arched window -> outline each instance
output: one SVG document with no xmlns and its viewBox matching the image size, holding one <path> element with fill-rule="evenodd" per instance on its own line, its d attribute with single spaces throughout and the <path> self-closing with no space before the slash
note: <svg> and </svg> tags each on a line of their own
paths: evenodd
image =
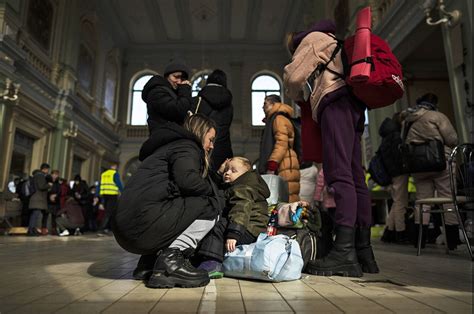
<svg viewBox="0 0 474 314">
<path fill-rule="evenodd" d="M 52 34 L 52 29 L 54 14 L 54 8 L 49 0 L 31 0 L 29 4 L 27 16 L 27 29 L 31 36 L 44 50 L 49 51 Z"/>
<path fill-rule="evenodd" d="M 199 72 L 193 76 L 191 80 L 192 84 L 192 95 L 193 97 L 197 96 L 200 90 L 206 85 L 207 79 L 211 71 L 207 70 L 206 70 Z"/>
<path fill-rule="evenodd" d="M 115 103 L 116 89 L 118 78 L 118 66 L 117 55 L 114 53 L 110 53 L 106 61 L 105 70 L 104 95 L 104 107 L 106 111 L 111 117 L 115 117 Z"/>
<path fill-rule="evenodd" d="M 281 95 L 281 85 L 279 81 L 273 76 L 268 74 L 263 74 L 254 78 L 252 82 L 251 88 L 252 88 L 251 94 L 252 100 L 252 126 L 263 126 L 264 124 L 262 121 L 265 115 L 262 108 L 265 96 L 273 94 Z"/>
<path fill-rule="evenodd" d="M 78 62 L 77 68 L 78 82 L 80 87 L 91 96 L 93 96 L 94 89 L 93 88 L 94 84 L 95 68 L 96 56 L 97 40 L 97 36 L 95 27 L 94 23 L 84 18 L 81 25 L 81 36 L 80 40 Z"/>
<path fill-rule="evenodd" d="M 131 105 L 130 109 L 129 122 L 130 125 L 147 125 L 147 109 L 146 104 L 141 97 L 142 91 L 145 85 L 148 81 L 153 75 L 149 74 L 144 74 L 146 75 L 139 76 L 135 81 L 132 86 Z"/>
</svg>

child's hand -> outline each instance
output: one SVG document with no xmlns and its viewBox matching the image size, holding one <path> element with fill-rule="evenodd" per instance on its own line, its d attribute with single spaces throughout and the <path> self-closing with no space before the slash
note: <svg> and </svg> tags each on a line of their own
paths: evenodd
<svg viewBox="0 0 474 314">
<path fill-rule="evenodd" d="M 234 251 L 236 246 L 237 240 L 233 239 L 227 239 L 226 242 L 226 248 L 228 252 L 232 252 Z"/>
<path fill-rule="evenodd" d="M 218 174 L 223 175 L 225 173 L 228 162 L 232 159 L 227 158 L 220 166 L 218 170 Z"/>
</svg>

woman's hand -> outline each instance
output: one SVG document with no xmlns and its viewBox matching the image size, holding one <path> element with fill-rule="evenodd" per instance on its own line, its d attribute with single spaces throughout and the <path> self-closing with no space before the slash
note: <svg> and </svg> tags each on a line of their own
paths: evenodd
<svg viewBox="0 0 474 314">
<path fill-rule="evenodd" d="M 184 85 L 185 84 L 191 86 L 192 86 L 191 82 L 188 80 L 183 80 L 185 81 L 180 81 L 182 82 L 178 85 Z"/>
<path fill-rule="evenodd" d="M 233 239 L 227 239 L 226 242 L 226 248 L 228 252 L 233 252 L 235 250 L 236 246 L 237 240 Z"/>
</svg>

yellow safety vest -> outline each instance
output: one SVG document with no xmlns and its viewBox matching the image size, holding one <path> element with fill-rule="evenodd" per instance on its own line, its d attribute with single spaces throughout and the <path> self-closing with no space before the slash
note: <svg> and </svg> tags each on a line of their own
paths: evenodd
<svg viewBox="0 0 474 314">
<path fill-rule="evenodd" d="M 414 180 L 415 179 L 411 176 L 409 176 L 408 183 L 408 192 L 411 193 L 416 193 L 416 186 Z"/>
<path fill-rule="evenodd" d="M 100 189 L 100 195 L 118 195 L 119 193 L 119 189 L 117 185 L 115 184 L 114 180 L 114 176 L 117 171 L 112 169 L 109 169 L 101 174 Z"/>
</svg>

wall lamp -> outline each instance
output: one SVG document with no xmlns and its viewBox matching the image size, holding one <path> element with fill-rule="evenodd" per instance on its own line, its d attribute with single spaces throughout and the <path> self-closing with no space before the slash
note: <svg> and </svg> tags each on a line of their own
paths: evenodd
<svg viewBox="0 0 474 314">
<path fill-rule="evenodd" d="M 18 83 L 12 83 L 12 82 L 9 78 L 5 78 L 5 86 L 4 91 L 0 93 L 0 97 L 1 97 L 5 100 L 14 101 L 18 99 L 18 93 L 20 88 L 20 84 Z"/>
<path fill-rule="evenodd" d="M 72 121 L 70 121 L 69 127 L 63 131 L 63 136 L 65 137 L 69 137 L 73 138 L 77 137 L 78 133 L 78 125 L 76 124 Z"/>
<path fill-rule="evenodd" d="M 454 10 L 450 12 L 445 10 L 445 5 L 443 0 L 423 0 L 420 6 L 424 12 L 426 16 L 426 23 L 431 26 L 437 25 L 445 23 L 450 27 L 456 26 L 459 22 L 461 18 L 461 12 L 458 10 Z M 439 11 L 442 17 L 435 22 L 431 16 L 431 13 L 436 7 Z"/>
</svg>

